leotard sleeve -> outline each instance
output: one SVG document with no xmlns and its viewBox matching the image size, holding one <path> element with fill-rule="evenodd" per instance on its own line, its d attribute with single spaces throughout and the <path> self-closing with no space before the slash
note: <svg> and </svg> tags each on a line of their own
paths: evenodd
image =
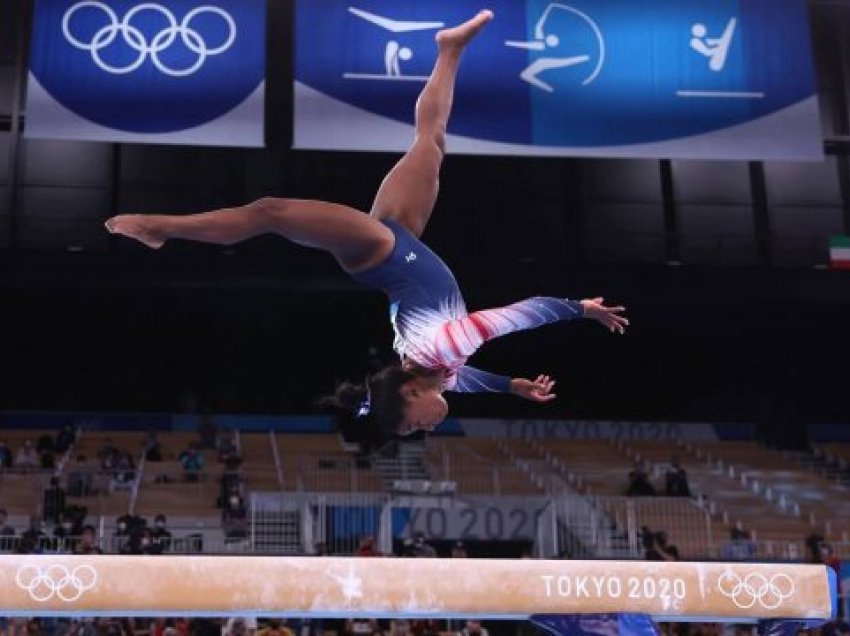
<svg viewBox="0 0 850 636">
<path fill-rule="evenodd" d="M 516 331 L 533 329 L 549 323 L 583 318 L 584 313 L 582 304 L 573 300 L 545 297 L 534 297 L 503 307 L 479 311 L 445 323 L 436 334 L 436 349 L 446 358 L 463 358 L 471 356 L 484 342 Z"/>
<path fill-rule="evenodd" d="M 449 391 L 467 393 L 476 393 L 493 392 L 506 393 L 510 391 L 510 386 L 511 378 L 491 373 L 469 366 L 463 366 L 454 374 L 447 379 L 445 389 Z"/>
</svg>

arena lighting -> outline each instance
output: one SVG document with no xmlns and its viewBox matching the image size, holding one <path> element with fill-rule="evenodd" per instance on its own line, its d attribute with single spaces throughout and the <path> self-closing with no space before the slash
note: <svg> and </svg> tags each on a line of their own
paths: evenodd
<svg viewBox="0 0 850 636">
<path fill-rule="evenodd" d="M 347 557 L 1 555 L 0 560 L 0 614 L 12 616 L 224 616 L 440 618 L 530 619 L 554 632 L 573 633 L 557 625 L 567 623 L 567 616 L 606 615 L 640 616 L 668 622 L 703 621 L 747 623 L 790 621 L 814 624 L 836 616 L 837 590 L 835 573 L 827 566 L 790 564 L 516 560 L 360 558 Z"/>
</svg>

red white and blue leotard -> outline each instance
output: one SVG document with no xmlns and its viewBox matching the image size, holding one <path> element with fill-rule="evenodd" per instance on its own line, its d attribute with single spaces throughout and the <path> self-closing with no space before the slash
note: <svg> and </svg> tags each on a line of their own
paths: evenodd
<svg viewBox="0 0 850 636">
<path fill-rule="evenodd" d="M 395 246 L 385 261 L 374 268 L 355 274 L 355 279 L 386 292 L 390 301 L 390 319 L 395 332 L 394 349 L 403 359 L 407 358 L 427 369 L 443 369 L 446 373 L 445 390 L 460 392 L 509 392 L 510 378 L 489 373 L 465 365 L 468 358 L 486 341 L 515 331 L 531 329 L 553 322 L 583 318 L 583 307 L 579 302 L 551 297 L 534 297 L 504 307 L 468 313 L 456 280 L 446 264 L 432 251 L 397 222 L 385 220 L 395 237 Z"/>
</svg>

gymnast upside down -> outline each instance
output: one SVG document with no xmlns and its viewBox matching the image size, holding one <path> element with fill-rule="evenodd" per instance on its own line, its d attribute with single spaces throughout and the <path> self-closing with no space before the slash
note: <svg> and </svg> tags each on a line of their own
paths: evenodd
<svg viewBox="0 0 850 636">
<path fill-rule="evenodd" d="M 443 261 L 419 240 L 435 205 L 456 76 L 464 48 L 493 17 L 487 9 L 461 25 L 437 32 L 438 58 L 415 107 L 416 136 L 412 146 L 386 176 L 377 192 L 370 215 L 343 205 L 320 201 L 264 198 L 244 206 L 184 216 L 152 215 L 120 215 L 106 221 L 108 231 L 133 238 L 156 250 L 171 238 L 231 245 L 267 232 L 277 234 L 298 244 L 327 251 L 352 278 L 386 292 L 390 301 L 390 317 L 395 333 L 394 348 L 402 361 L 373 374 L 362 386 L 345 383 L 336 390 L 335 404 L 352 412 L 367 426 L 388 435 L 406 435 L 420 430 L 431 431 L 444 420 L 449 410 L 442 392 L 509 392 L 540 403 L 554 399 L 554 380 L 544 374 L 532 379 L 500 377 L 465 365 L 466 361 L 485 341 L 518 330 L 531 329 L 551 322 L 584 318 L 597 321 L 613 332 L 623 333 L 629 321 L 621 315 L 625 308 L 604 306 L 602 297 L 578 301 L 538 296 L 504 307 L 468 314 L 455 277 Z"/>
</svg>

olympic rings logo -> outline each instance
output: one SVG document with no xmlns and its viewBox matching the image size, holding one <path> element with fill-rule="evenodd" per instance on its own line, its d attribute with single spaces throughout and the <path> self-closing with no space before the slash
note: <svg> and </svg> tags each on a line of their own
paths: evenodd
<svg viewBox="0 0 850 636">
<path fill-rule="evenodd" d="M 140 4 L 131 9 L 120 22 L 115 11 L 105 3 L 93 0 L 83 0 L 70 7 L 63 16 L 62 28 L 65 38 L 72 46 L 90 53 L 95 64 L 105 72 L 117 75 L 128 74 L 138 69 L 149 57 L 158 70 L 171 77 L 185 77 L 193 74 L 203 66 L 207 57 L 222 54 L 231 47 L 236 37 L 236 25 L 231 15 L 219 7 L 205 5 L 192 9 L 178 25 L 176 16 L 164 6 L 153 3 Z M 72 34 L 71 21 L 77 12 L 86 8 L 100 9 L 111 22 L 98 30 L 87 43 Z M 221 45 L 211 48 L 199 32 L 191 27 L 192 20 L 205 12 L 219 16 L 227 26 L 228 36 Z M 188 67 L 175 69 L 168 66 L 161 60 L 160 54 L 174 44 L 179 35 L 185 47 L 197 56 L 197 60 Z M 125 66 L 114 66 L 103 60 L 101 52 L 115 41 L 120 33 L 126 44 L 138 53 L 135 59 Z M 169 23 L 149 40 L 141 30 L 130 23 L 140 12 L 157 12 Z"/>
<path fill-rule="evenodd" d="M 720 577 L 718 581 L 718 588 L 721 593 L 731 599 L 736 606 L 741 609 L 750 609 L 757 603 L 766 610 L 772 610 L 776 609 L 795 593 L 795 582 L 790 576 L 784 573 L 777 573 L 768 578 L 765 574 L 757 573 L 751 573 L 742 579 L 739 575 L 730 570 L 726 570 Z"/>
<path fill-rule="evenodd" d="M 33 601 L 40 602 L 46 602 L 56 598 L 68 603 L 76 601 L 87 591 L 92 589 L 97 584 L 97 572 L 91 565 L 79 565 L 70 570 L 66 566 L 59 564 L 49 565 L 43 568 L 32 564 L 20 566 L 17 572 L 15 581 L 20 588 L 28 592 Z"/>
</svg>

